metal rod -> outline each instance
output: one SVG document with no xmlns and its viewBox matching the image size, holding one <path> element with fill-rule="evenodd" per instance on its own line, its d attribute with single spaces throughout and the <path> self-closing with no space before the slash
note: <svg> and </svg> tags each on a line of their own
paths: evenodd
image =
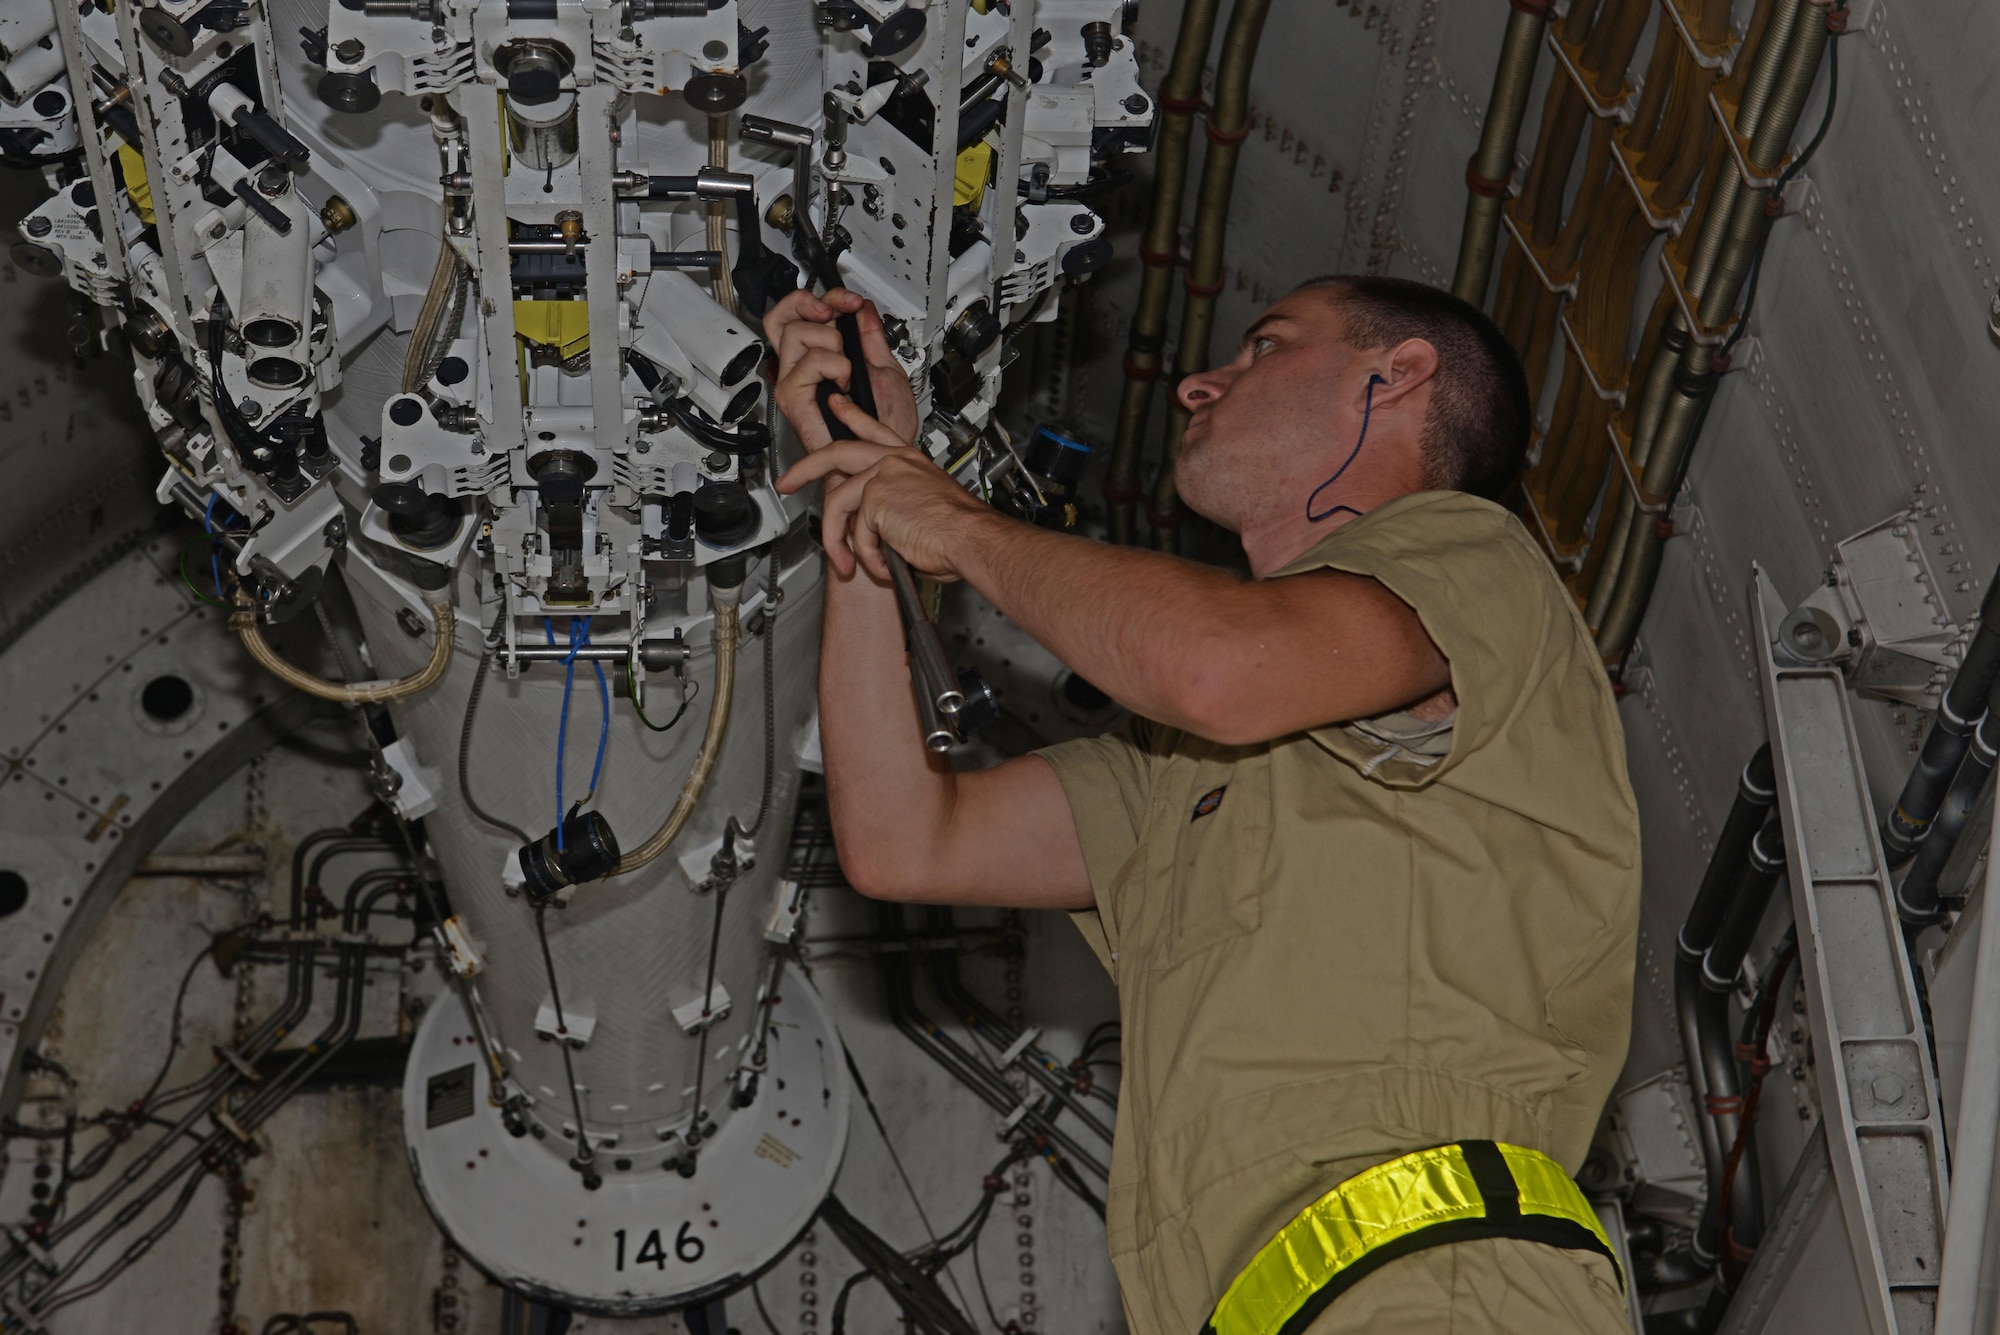
<svg viewBox="0 0 2000 1335">
<path fill-rule="evenodd" d="M 924 608 L 916 588 L 914 579 L 904 559 L 892 549 L 884 548 L 896 595 L 908 633 L 912 664 L 919 674 L 922 697 L 929 700 L 936 711 L 949 719 L 956 716 L 963 707 L 964 699 L 935 624 Z"/>
</svg>

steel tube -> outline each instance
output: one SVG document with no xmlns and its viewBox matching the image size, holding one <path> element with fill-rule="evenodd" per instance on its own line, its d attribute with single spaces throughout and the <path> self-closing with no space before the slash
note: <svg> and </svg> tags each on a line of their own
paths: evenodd
<svg viewBox="0 0 2000 1335">
<path fill-rule="evenodd" d="M 1512 173 L 1514 156 L 1546 28 L 1546 5 L 1536 6 L 1526 0 L 1516 0 L 1505 31 L 1479 147 L 1471 165 L 1481 182 L 1503 187 L 1497 191 L 1482 189 L 1471 180 L 1456 272 L 1451 288 L 1455 296 L 1483 307 L 1497 245 L 1505 185 Z"/>
<path fill-rule="evenodd" d="M 1141 248 L 1144 272 L 1132 322 L 1125 362 L 1125 380 L 1104 488 L 1111 540 L 1128 544 L 1136 537 L 1136 503 L 1139 497 L 1139 464 L 1155 381 L 1159 379 L 1171 291 L 1171 274 L 1178 263 L 1182 209 L 1193 117 L 1201 95 L 1201 81 L 1220 0 L 1186 0 L 1170 69 L 1159 87 L 1153 196 Z"/>
</svg>

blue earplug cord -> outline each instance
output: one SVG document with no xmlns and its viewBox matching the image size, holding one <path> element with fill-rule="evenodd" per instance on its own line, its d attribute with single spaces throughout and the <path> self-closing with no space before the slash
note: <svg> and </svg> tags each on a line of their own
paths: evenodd
<svg viewBox="0 0 2000 1335">
<path fill-rule="evenodd" d="M 1366 389 L 1364 404 L 1364 417 L 1360 433 L 1353 449 L 1334 474 L 1313 491 L 1306 504 L 1306 518 L 1316 524 L 1343 512 L 1359 517 L 1362 512 L 1350 506 L 1336 505 L 1322 512 L 1314 513 L 1314 507 L 1322 492 L 1339 480 L 1359 454 L 1365 441 L 1372 412 L 1372 396 L 1375 385 L 1387 383 L 1384 377 L 1371 373 Z"/>
</svg>

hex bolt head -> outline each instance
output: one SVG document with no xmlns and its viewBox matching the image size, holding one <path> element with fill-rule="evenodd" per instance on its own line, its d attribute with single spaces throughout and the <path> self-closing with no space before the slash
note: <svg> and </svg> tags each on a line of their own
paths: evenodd
<svg viewBox="0 0 2000 1335">
<path fill-rule="evenodd" d="M 334 50 L 335 57 L 345 64 L 356 64 L 366 55 L 366 49 L 363 43 L 356 39 L 346 39 L 337 44 Z"/>
<path fill-rule="evenodd" d="M 263 407 L 260 402 L 252 398 L 247 397 L 238 404 L 238 409 L 241 415 L 252 421 L 261 416 L 263 412 Z"/>
<path fill-rule="evenodd" d="M 1095 229 L 1095 224 L 1093 216 L 1087 212 L 1078 214 L 1072 217 L 1070 225 L 1073 231 L 1081 235 L 1087 235 Z"/>
<path fill-rule="evenodd" d="M 1139 93 L 1134 93 L 1125 98 L 1122 103 L 1123 109 L 1133 115 L 1144 114 L 1150 107 L 1150 103 L 1147 97 Z"/>
</svg>

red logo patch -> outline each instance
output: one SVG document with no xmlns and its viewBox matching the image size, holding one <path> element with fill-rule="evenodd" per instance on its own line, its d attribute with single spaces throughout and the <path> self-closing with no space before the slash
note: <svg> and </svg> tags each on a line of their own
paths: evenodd
<svg viewBox="0 0 2000 1335">
<path fill-rule="evenodd" d="M 1226 785 L 1215 788 L 1202 796 L 1195 805 L 1190 823 L 1215 812 L 1220 806 L 1226 791 Z"/>
</svg>

